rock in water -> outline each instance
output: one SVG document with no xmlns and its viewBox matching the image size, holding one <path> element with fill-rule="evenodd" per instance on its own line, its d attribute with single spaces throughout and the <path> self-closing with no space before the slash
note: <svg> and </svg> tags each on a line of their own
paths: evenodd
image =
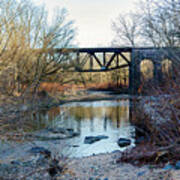
<svg viewBox="0 0 180 180">
<path fill-rule="evenodd" d="M 104 135 L 100 135 L 98 136 L 86 136 L 84 140 L 84 144 L 90 144 L 94 143 L 103 139 L 107 139 L 109 137 Z"/>
<path fill-rule="evenodd" d="M 67 138 L 76 137 L 74 136 L 79 136 L 79 133 L 74 131 L 74 129 L 70 128 L 65 129 L 67 128 L 58 127 L 56 128 L 48 128 L 47 130 L 52 133 L 55 134 L 62 134 L 66 135 Z"/>
<path fill-rule="evenodd" d="M 131 140 L 129 139 L 123 138 L 119 138 L 118 142 L 117 142 L 120 147 L 125 147 L 130 145 L 131 144 Z"/>
<path fill-rule="evenodd" d="M 175 168 L 179 170 L 180 168 L 180 161 L 177 161 L 175 165 Z"/>
</svg>

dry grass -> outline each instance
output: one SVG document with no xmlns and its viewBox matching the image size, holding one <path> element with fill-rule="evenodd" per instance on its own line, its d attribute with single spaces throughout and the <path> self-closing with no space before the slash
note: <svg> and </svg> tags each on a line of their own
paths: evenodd
<svg viewBox="0 0 180 180">
<path fill-rule="evenodd" d="M 180 158 L 179 152 L 180 148 L 180 93 L 179 76 L 179 72 L 176 75 L 176 81 L 171 78 L 167 78 L 165 82 L 158 87 L 151 83 L 147 84 L 143 84 L 140 91 L 148 95 L 152 95 L 148 98 L 144 97 L 140 102 L 134 102 L 135 105 L 132 122 L 136 128 L 136 139 L 143 138 L 143 139 L 134 149 L 124 152 L 122 158 L 117 161 L 129 162 L 133 163 L 137 165 L 142 165 L 147 163 L 154 164 L 161 166 L 168 162 L 174 165 Z M 178 72 L 177 70 L 173 73 Z"/>
</svg>

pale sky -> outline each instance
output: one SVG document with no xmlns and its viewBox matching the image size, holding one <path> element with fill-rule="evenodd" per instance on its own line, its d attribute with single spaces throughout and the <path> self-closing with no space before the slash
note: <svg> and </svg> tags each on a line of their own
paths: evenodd
<svg viewBox="0 0 180 180">
<path fill-rule="evenodd" d="M 65 8 L 68 10 L 69 16 L 70 19 L 75 21 L 75 22 L 74 26 L 77 28 L 76 43 L 79 47 L 95 47 L 99 46 L 103 47 L 110 46 L 112 40 L 114 36 L 111 26 L 112 20 L 113 20 L 117 17 L 119 13 L 125 13 L 129 11 L 132 11 L 134 7 L 134 3 L 138 1 L 139 0 L 33 0 L 38 4 L 42 3 L 46 5 L 50 13 L 51 14 L 56 7 Z"/>
</svg>

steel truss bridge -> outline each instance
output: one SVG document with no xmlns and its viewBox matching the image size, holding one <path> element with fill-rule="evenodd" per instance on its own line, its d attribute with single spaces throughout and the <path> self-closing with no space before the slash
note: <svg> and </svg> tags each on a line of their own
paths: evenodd
<svg viewBox="0 0 180 180">
<path fill-rule="evenodd" d="M 52 53 L 63 54 L 75 54 L 73 55 L 75 61 L 74 65 L 75 71 L 82 72 L 103 72 L 110 71 L 123 68 L 129 68 L 129 90 L 131 94 L 136 94 L 141 83 L 140 78 L 141 75 L 140 70 L 140 62 L 146 59 L 151 60 L 154 66 L 153 71 L 153 76 L 154 80 L 158 83 L 161 79 L 162 75 L 162 62 L 164 59 L 168 59 L 172 61 L 172 62 L 179 59 L 180 61 L 180 48 L 173 48 L 165 47 L 161 48 L 149 47 L 146 48 L 142 47 L 127 47 L 111 48 L 113 47 L 101 48 L 70 48 L 54 49 Z"/>
</svg>

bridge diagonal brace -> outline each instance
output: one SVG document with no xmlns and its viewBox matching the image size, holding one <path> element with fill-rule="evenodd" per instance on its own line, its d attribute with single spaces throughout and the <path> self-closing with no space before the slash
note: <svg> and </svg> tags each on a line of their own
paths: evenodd
<svg viewBox="0 0 180 180">
<path fill-rule="evenodd" d="M 129 58 L 126 58 L 120 51 L 119 55 L 126 61 L 129 66 L 131 62 L 127 59 Z"/>
<path fill-rule="evenodd" d="M 99 65 L 101 68 L 103 66 L 98 58 L 95 54 L 96 53 L 90 53 L 90 55 L 94 57 L 96 61 Z"/>
<path fill-rule="evenodd" d="M 106 66 L 106 69 L 108 69 L 108 68 L 111 64 L 117 54 L 118 53 L 114 53 L 111 57 L 109 61 Z"/>
<path fill-rule="evenodd" d="M 86 54 L 83 58 L 81 62 L 80 61 L 80 66 L 82 69 L 87 62 L 87 58 L 88 54 Z"/>
<path fill-rule="evenodd" d="M 77 54 L 77 63 L 74 64 L 76 70 L 79 71 L 82 69 L 83 69 L 83 68 L 87 62 L 88 58 L 89 53 L 88 55 L 86 52 L 86 54 L 82 59 L 80 62 L 80 53 L 79 52 L 75 53 Z"/>
<path fill-rule="evenodd" d="M 76 54 L 76 58 L 77 64 L 74 64 L 75 68 L 77 71 L 81 69 L 80 66 L 80 55 L 79 50 Z"/>
</svg>

